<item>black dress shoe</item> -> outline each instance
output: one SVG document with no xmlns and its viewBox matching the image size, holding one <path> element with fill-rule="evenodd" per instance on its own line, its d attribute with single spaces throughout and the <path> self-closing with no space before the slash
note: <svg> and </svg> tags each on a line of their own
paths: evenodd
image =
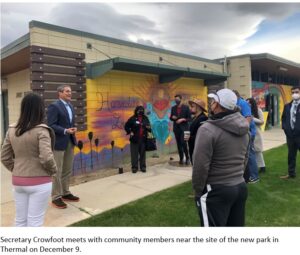
<svg viewBox="0 0 300 255">
<path fill-rule="evenodd" d="M 62 200 L 62 198 L 59 198 L 52 201 L 53 208 L 54 207 L 59 209 L 63 209 L 67 208 L 67 204 L 63 202 L 65 201 Z"/>
<path fill-rule="evenodd" d="M 62 196 L 62 199 L 65 201 L 74 202 L 78 202 L 80 200 L 79 197 L 75 196 L 74 195 L 70 193 L 71 194 L 69 194 Z"/>
<path fill-rule="evenodd" d="M 138 169 L 132 169 L 132 173 L 137 173 Z"/>
<path fill-rule="evenodd" d="M 141 172 L 145 173 L 146 171 L 146 169 L 141 169 Z"/>
<path fill-rule="evenodd" d="M 283 175 L 285 176 L 280 176 L 280 179 L 293 179 L 297 176 L 293 175 Z"/>
<path fill-rule="evenodd" d="M 184 164 L 183 160 L 180 160 L 179 163 L 179 165 L 183 165 Z"/>
</svg>

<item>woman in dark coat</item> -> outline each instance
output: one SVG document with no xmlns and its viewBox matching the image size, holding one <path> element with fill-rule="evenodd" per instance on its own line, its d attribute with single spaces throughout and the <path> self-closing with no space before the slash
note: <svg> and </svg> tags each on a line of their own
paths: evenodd
<svg viewBox="0 0 300 255">
<path fill-rule="evenodd" d="M 205 102 L 200 99 L 195 98 L 197 99 L 190 100 L 189 103 L 191 112 L 193 116 L 192 123 L 191 121 L 190 128 L 190 137 L 186 136 L 184 140 L 188 140 L 190 158 L 191 160 L 192 165 L 193 163 L 193 157 L 192 159 L 194 149 L 195 141 L 198 129 L 208 118 L 205 112 L 207 112 L 205 108 Z"/>
<path fill-rule="evenodd" d="M 129 118 L 125 125 L 125 130 L 128 136 L 130 134 L 130 147 L 131 157 L 132 173 L 136 173 L 138 170 L 138 163 L 142 172 L 146 172 L 146 144 L 147 132 L 151 132 L 151 128 L 150 123 L 148 118 L 145 114 L 144 107 L 142 106 L 137 106 L 134 111 L 134 115 Z"/>
</svg>

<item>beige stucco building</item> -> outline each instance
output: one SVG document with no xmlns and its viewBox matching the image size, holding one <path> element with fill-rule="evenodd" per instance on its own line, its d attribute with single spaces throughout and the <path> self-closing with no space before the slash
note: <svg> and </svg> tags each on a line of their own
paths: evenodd
<svg viewBox="0 0 300 255">
<path fill-rule="evenodd" d="M 207 92 L 223 86 L 227 78 L 227 74 L 219 60 L 211 60 L 194 56 L 107 37 L 31 20 L 29 24 L 29 32 L 25 35 L 1 49 L 1 86 L 3 107 L 2 112 L 2 139 L 9 123 L 13 123 L 17 121 L 19 114 L 21 100 L 26 92 L 33 91 L 42 95 L 47 106 L 57 98 L 56 87 L 62 84 L 69 84 L 73 91 L 72 96 L 78 130 L 77 139 L 82 142 L 83 146 L 75 149 L 74 175 L 100 169 L 109 166 L 113 167 L 118 164 L 117 159 L 129 156 L 128 139 L 123 128 L 126 121 L 131 115 L 136 105 L 142 103 L 145 107 L 153 128 L 158 144 L 158 154 L 171 152 L 176 150 L 169 113 L 176 94 L 182 94 L 185 101 L 197 96 L 207 102 Z"/>
</svg>

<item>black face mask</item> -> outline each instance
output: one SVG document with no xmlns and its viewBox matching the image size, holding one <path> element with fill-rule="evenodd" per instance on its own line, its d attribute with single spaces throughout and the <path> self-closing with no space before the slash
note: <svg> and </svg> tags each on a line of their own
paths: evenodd
<svg viewBox="0 0 300 255">
<path fill-rule="evenodd" d="M 181 100 L 175 100 L 176 105 L 179 105 L 181 102 Z"/>
<path fill-rule="evenodd" d="M 212 110 L 212 105 L 214 105 L 212 104 L 210 108 L 210 114 L 212 116 L 215 115 L 214 111 Z M 214 110 L 215 110 L 215 109 Z"/>
<path fill-rule="evenodd" d="M 144 110 L 140 110 L 136 113 L 138 113 L 138 115 L 144 115 Z"/>
</svg>

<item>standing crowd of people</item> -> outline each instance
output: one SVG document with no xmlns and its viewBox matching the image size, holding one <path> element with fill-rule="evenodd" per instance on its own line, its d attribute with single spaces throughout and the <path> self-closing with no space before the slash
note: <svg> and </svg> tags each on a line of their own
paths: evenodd
<svg viewBox="0 0 300 255">
<path fill-rule="evenodd" d="M 171 109 L 170 119 L 173 123 L 173 129 L 179 156 L 179 165 L 187 165 L 192 164 L 192 182 L 195 193 L 195 201 L 202 226 L 243 226 L 245 221 L 245 208 L 247 196 L 247 183 L 252 184 L 259 182 L 259 173 L 267 172 L 262 152 L 263 146 L 260 128 L 264 123 L 263 113 L 253 98 L 243 99 L 238 92 L 226 88 L 208 95 L 209 103 L 209 116 L 205 102 L 197 98 L 188 101 L 189 106 L 184 104 L 182 95 L 175 95 L 175 104 Z M 58 100 L 49 105 L 47 112 L 47 123 L 45 119 L 45 106 L 41 97 L 33 93 L 26 94 L 21 103 L 21 112 L 17 123 L 9 126 L 2 148 L 1 161 L 6 168 L 12 172 L 12 179 L 16 209 L 15 226 L 42 226 L 48 202 L 50 197 L 54 207 L 61 209 L 67 208 L 67 202 L 77 202 L 81 199 L 70 192 L 70 181 L 74 156 L 74 148 L 77 144 L 76 139 L 75 115 L 71 100 L 72 91 L 70 85 L 62 85 L 57 88 Z M 146 172 L 146 151 L 148 135 L 152 132 L 150 122 L 142 105 L 138 105 L 124 127 L 130 141 L 131 163 L 131 173 Z M 296 158 L 297 152 L 300 148 L 300 87 L 293 87 L 292 92 L 293 101 L 285 105 L 282 117 L 282 127 L 287 137 L 288 153 L 288 174 L 280 177 L 285 179 L 296 178 Z"/>
</svg>

